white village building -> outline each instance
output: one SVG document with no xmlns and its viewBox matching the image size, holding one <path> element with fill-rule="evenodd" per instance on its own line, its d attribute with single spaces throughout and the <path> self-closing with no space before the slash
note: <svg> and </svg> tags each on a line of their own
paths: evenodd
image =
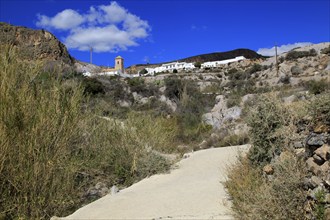
<svg viewBox="0 0 330 220">
<path fill-rule="evenodd" d="M 193 63 L 179 62 L 174 62 L 170 63 L 162 64 L 163 65 L 158 67 L 152 68 L 146 68 L 149 74 L 153 74 L 167 71 L 171 72 L 172 71 L 175 69 L 177 70 L 181 70 L 186 69 L 186 70 L 190 69 L 194 69 L 195 67 Z"/>
<path fill-rule="evenodd" d="M 230 59 L 219 61 L 206 62 L 202 64 L 201 65 L 202 68 L 211 68 L 218 67 L 220 65 L 227 64 L 232 62 L 236 62 L 242 60 L 243 60 L 247 59 L 243 56 L 239 56 L 237 57 L 236 57 L 232 59 Z"/>
</svg>

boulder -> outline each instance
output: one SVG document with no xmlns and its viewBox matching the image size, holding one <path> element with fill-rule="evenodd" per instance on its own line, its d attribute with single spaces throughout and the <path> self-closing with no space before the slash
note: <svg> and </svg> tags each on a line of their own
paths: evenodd
<svg viewBox="0 0 330 220">
<path fill-rule="evenodd" d="M 269 164 L 267 166 L 266 164 L 263 168 L 263 172 L 267 175 L 271 175 L 275 172 L 274 171 L 273 167 Z"/>
<path fill-rule="evenodd" d="M 292 154 L 288 151 L 285 151 L 281 152 L 281 153 L 279 157 L 279 161 L 283 162 L 288 161 L 292 159 Z"/>
<path fill-rule="evenodd" d="M 310 146 L 323 146 L 321 145 L 326 144 L 329 138 L 329 135 L 324 133 L 320 134 L 314 133 L 310 133 L 306 140 L 306 144 Z"/>
<path fill-rule="evenodd" d="M 294 149 L 294 151 L 297 157 L 301 158 L 304 157 L 305 153 L 305 148 L 296 148 L 298 149 Z"/>
<path fill-rule="evenodd" d="M 310 179 L 310 183 L 312 187 L 312 188 L 316 188 L 318 186 L 322 183 L 322 180 L 318 177 L 313 175 Z"/>
<path fill-rule="evenodd" d="M 208 142 L 205 140 L 204 140 L 199 144 L 199 148 L 201 149 L 205 149 L 209 148 Z"/>
<path fill-rule="evenodd" d="M 160 99 L 158 99 L 162 102 L 166 103 L 169 108 L 174 112 L 175 112 L 177 108 L 177 104 L 169 99 L 164 95 L 161 95 Z"/>
<path fill-rule="evenodd" d="M 292 96 L 284 97 L 283 96 L 282 101 L 287 104 L 289 104 L 298 100 L 298 98 L 294 95 L 290 95 Z"/>
<path fill-rule="evenodd" d="M 315 154 L 313 156 L 314 162 L 318 164 L 318 165 L 322 165 L 324 162 L 324 160 L 319 156 Z"/>
<path fill-rule="evenodd" d="M 315 175 L 319 175 L 321 172 L 320 166 L 316 163 L 315 164 L 314 159 L 315 158 L 311 157 L 309 158 L 308 158 L 306 162 L 307 168 L 310 171 Z"/>
<path fill-rule="evenodd" d="M 325 209 L 324 214 L 324 219 L 330 219 L 330 208 L 329 207 Z"/>
<path fill-rule="evenodd" d="M 330 126 L 320 123 L 318 123 L 314 128 L 314 132 L 317 133 L 323 133 L 330 132 Z"/>
<path fill-rule="evenodd" d="M 321 145 L 323 146 L 319 148 L 314 151 L 315 155 L 314 156 L 316 155 L 321 158 L 325 161 L 325 160 L 329 160 L 330 158 L 330 146 L 327 144 L 323 144 L 325 145 Z"/>
<path fill-rule="evenodd" d="M 119 191 L 118 187 L 114 185 L 115 186 L 112 186 L 110 190 L 111 194 L 112 195 L 113 195 L 119 192 Z"/>
</svg>

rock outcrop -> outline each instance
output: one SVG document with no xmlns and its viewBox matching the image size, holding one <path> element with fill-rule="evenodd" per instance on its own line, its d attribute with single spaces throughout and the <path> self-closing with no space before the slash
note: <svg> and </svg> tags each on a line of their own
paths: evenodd
<svg viewBox="0 0 330 220">
<path fill-rule="evenodd" d="M 53 34 L 47 31 L 43 30 L 34 30 L 29 28 L 18 26 L 14 26 L 0 21 L 0 45 L 10 45 L 14 47 L 18 51 L 17 55 L 19 59 L 23 60 L 32 61 L 36 61 L 38 60 L 43 61 L 47 65 L 62 65 L 73 66 L 74 60 L 70 55 L 65 45 L 60 42 Z"/>
</svg>

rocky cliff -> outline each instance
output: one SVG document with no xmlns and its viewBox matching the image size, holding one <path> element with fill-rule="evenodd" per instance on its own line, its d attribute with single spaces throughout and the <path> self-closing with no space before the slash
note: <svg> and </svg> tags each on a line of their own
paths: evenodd
<svg viewBox="0 0 330 220">
<path fill-rule="evenodd" d="M 51 33 L 47 31 L 43 30 L 34 30 L 29 28 L 18 26 L 14 26 L 0 21 L 0 45 L 4 45 L 6 44 L 14 46 L 18 51 L 18 58 L 24 60 L 32 61 L 39 60 L 44 61 L 49 64 L 50 63 L 62 64 L 71 66 L 74 62 L 74 58 L 72 58 L 68 52 L 66 47 Z"/>
</svg>

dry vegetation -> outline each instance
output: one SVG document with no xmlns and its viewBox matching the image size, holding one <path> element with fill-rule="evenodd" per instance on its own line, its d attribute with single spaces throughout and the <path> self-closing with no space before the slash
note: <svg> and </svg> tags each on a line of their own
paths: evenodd
<svg viewBox="0 0 330 220">
<path fill-rule="evenodd" d="M 327 121 L 330 113 L 329 104 L 329 100 L 330 94 L 327 92 L 317 96 L 311 95 L 307 100 L 294 102 L 290 104 L 283 103 L 278 95 L 273 93 L 267 94 L 260 96 L 255 104 L 249 108 L 246 120 L 250 128 L 249 135 L 251 139 L 252 146 L 246 157 L 242 157 L 236 165 L 230 169 L 226 187 L 233 200 L 233 209 L 238 219 L 305 219 L 306 215 L 307 195 L 304 186 L 304 180 L 307 175 L 307 171 L 304 158 L 296 155 L 292 147 L 292 141 L 296 137 L 299 123 L 304 122 L 306 128 L 315 121 Z M 314 219 L 324 219 L 322 208 L 319 203 L 312 207 Z M 270 178 L 263 171 L 264 164 L 272 164 L 273 169 L 273 174 Z"/>
<path fill-rule="evenodd" d="M 152 151 L 170 152 L 174 149 L 172 141 L 176 130 L 172 122 L 157 116 L 129 113 L 125 120 L 120 121 L 112 118 L 103 118 L 97 108 L 89 110 L 88 98 L 84 94 L 84 88 L 78 83 L 69 82 L 55 72 L 48 73 L 41 71 L 38 65 L 25 63 L 16 59 L 15 50 L 11 47 L 1 47 L 0 66 L 0 162 L 0 213 L 3 218 L 40 219 L 48 218 L 54 215 L 67 215 L 86 201 L 82 196 L 84 190 L 101 178 L 110 186 L 114 184 L 126 186 L 140 179 L 158 172 L 166 172 L 170 167 L 170 163 Z"/>
</svg>

